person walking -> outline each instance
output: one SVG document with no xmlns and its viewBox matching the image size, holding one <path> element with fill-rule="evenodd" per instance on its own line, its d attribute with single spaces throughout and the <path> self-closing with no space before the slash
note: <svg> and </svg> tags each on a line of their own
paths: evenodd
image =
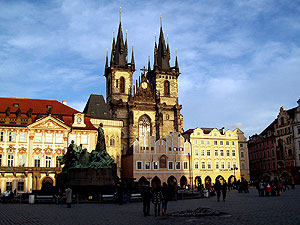
<svg viewBox="0 0 300 225">
<path fill-rule="evenodd" d="M 157 183 L 157 186 L 156 184 L 153 190 L 152 201 L 152 202 L 154 205 L 155 218 L 157 216 L 160 216 L 160 206 L 163 199 L 163 196 L 160 188 Z"/>
<path fill-rule="evenodd" d="M 162 203 L 162 215 L 166 215 L 167 211 L 167 205 L 169 198 L 169 190 L 167 185 L 165 181 L 163 184 L 162 191 L 163 198 Z"/>
<path fill-rule="evenodd" d="M 149 182 L 148 181 L 142 191 L 141 195 L 142 195 L 143 206 L 143 210 L 144 216 L 149 216 L 150 208 L 150 203 L 152 195 L 151 196 L 151 191 L 149 186 Z"/>
<path fill-rule="evenodd" d="M 225 202 L 226 196 L 227 192 L 226 194 L 227 190 L 227 185 L 226 180 L 224 180 L 221 188 L 222 190 L 223 202 Z"/>
<path fill-rule="evenodd" d="M 219 180 L 217 179 L 215 184 L 214 187 L 215 190 L 217 194 L 217 201 L 219 202 L 220 201 L 221 191 L 221 184 Z"/>
<path fill-rule="evenodd" d="M 71 208 L 72 196 L 72 189 L 69 187 L 65 190 L 66 194 L 66 198 L 67 208 Z"/>
</svg>

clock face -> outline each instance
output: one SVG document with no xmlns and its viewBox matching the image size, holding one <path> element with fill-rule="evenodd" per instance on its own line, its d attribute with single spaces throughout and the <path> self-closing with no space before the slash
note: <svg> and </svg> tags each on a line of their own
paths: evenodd
<svg viewBox="0 0 300 225">
<path fill-rule="evenodd" d="M 146 89 L 148 85 L 147 82 L 143 82 L 141 86 L 142 86 L 143 89 Z"/>
<path fill-rule="evenodd" d="M 77 123 L 81 123 L 82 119 L 81 118 L 77 118 Z"/>
</svg>

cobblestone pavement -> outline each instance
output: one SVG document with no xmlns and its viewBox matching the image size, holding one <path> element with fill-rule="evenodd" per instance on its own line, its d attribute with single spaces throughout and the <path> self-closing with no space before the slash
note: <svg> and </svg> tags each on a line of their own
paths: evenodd
<svg viewBox="0 0 300 225">
<path fill-rule="evenodd" d="M 256 189 L 250 189 L 250 193 L 246 194 L 240 194 L 235 191 L 228 192 L 226 202 L 217 202 L 215 197 L 204 199 L 196 199 L 173 201 L 169 202 L 168 207 L 168 213 L 172 212 L 190 209 L 194 210 L 199 207 L 207 207 L 227 214 L 220 216 L 188 217 L 153 217 L 153 208 L 151 205 L 151 215 L 148 217 L 144 217 L 142 211 L 142 202 L 135 202 L 123 205 L 109 204 L 73 204 L 71 210 L 64 205 L 46 204 L 0 204 L 0 224 L 52 224 L 59 225 L 70 224 L 74 225 L 79 224 L 128 224 L 132 225 L 139 224 L 229 224 L 300 224 L 300 186 L 296 186 L 296 189 L 285 192 L 279 197 L 267 197 L 259 198 Z"/>
</svg>

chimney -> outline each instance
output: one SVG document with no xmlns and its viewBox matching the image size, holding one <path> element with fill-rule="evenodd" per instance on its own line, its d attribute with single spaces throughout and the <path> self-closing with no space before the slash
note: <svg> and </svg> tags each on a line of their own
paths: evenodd
<svg viewBox="0 0 300 225">
<path fill-rule="evenodd" d="M 62 100 L 62 103 L 65 105 L 67 105 L 67 100 Z"/>
</svg>

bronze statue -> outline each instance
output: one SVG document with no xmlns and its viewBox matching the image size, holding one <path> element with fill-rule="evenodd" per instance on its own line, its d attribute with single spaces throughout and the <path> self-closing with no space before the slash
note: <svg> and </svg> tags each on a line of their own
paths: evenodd
<svg viewBox="0 0 300 225">
<path fill-rule="evenodd" d="M 98 129 L 98 135 L 96 147 L 96 151 L 99 152 L 106 151 L 105 138 L 104 132 L 103 125 L 104 124 L 100 123 Z"/>
</svg>

